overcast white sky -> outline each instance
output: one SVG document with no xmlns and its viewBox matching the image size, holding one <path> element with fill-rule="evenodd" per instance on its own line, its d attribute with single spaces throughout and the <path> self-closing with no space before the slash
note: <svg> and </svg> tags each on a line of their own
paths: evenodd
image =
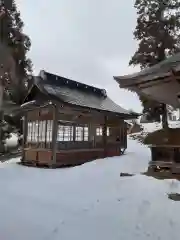
<svg viewBox="0 0 180 240">
<path fill-rule="evenodd" d="M 24 32 L 30 36 L 32 43 L 31 53 L 29 53 L 34 65 L 34 70 L 36 74 L 42 69 L 56 74 L 99 87 L 107 89 L 108 94 L 115 102 L 128 109 L 130 108 L 136 111 L 141 111 L 141 105 L 136 95 L 118 88 L 118 84 L 113 79 L 113 75 L 122 75 L 136 71 L 137 68 L 128 67 L 128 63 L 132 55 L 136 49 L 136 43 L 133 39 L 133 33 L 136 23 L 136 13 L 133 7 L 134 0 L 123 1 L 117 0 L 51 0 L 53 1 L 38 0 L 34 1 L 30 0 L 17 0 L 18 5 L 23 20 L 25 24 Z"/>
</svg>

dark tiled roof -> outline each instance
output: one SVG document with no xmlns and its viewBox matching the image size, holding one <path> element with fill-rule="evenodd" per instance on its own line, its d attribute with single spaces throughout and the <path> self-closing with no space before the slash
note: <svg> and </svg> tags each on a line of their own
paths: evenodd
<svg viewBox="0 0 180 240">
<path fill-rule="evenodd" d="M 68 86 L 69 89 L 78 89 L 78 91 L 83 91 L 81 92 L 92 94 L 98 96 L 102 96 L 106 97 L 106 93 L 105 89 L 100 89 L 93 86 L 92 86 L 82 83 L 72 80 L 62 77 L 56 75 L 43 71 L 41 71 L 39 75 L 40 75 L 40 77 L 51 85 L 55 87 L 59 86 L 60 87 Z"/>
<path fill-rule="evenodd" d="M 106 95 L 106 91 L 103 89 L 96 88 L 88 85 L 64 78 L 48 73 L 44 71 L 42 72 L 41 70 L 40 76 L 36 78 L 35 84 L 39 87 L 40 90 L 49 95 L 59 100 L 70 104 L 89 108 L 99 110 L 117 113 L 118 114 L 122 114 L 126 115 L 131 116 L 132 114 L 115 103 Z"/>
<path fill-rule="evenodd" d="M 127 86 L 130 82 L 128 84 L 128 80 L 131 81 L 131 80 L 145 81 L 153 80 L 166 77 L 171 75 L 172 74 L 172 70 L 176 72 L 179 72 L 180 70 L 180 53 L 178 53 L 170 57 L 163 61 L 151 67 L 145 69 L 139 72 L 132 74 L 121 76 L 114 77 L 116 81 L 125 85 L 127 84 Z"/>
</svg>

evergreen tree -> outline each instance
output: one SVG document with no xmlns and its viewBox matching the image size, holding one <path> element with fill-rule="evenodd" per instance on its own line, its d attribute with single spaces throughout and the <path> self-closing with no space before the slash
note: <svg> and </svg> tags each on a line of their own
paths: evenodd
<svg viewBox="0 0 180 240">
<path fill-rule="evenodd" d="M 3 79 L 4 89 L 4 100 L 10 100 L 20 105 L 27 91 L 27 81 L 28 77 L 32 72 L 32 65 L 31 61 L 27 57 L 27 53 L 30 49 L 31 43 L 29 37 L 23 33 L 23 27 L 24 25 L 22 21 L 20 16 L 20 12 L 18 11 L 14 0 L 0 0 L 0 42 L 4 44 L 8 48 L 12 55 L 12 57 L 15 63 L 15 74 L 12 76 L 9 72 L 5 75 Z M 12 129 L 12 123 L 15 123 L 16 128 L 21 120 L 16 118 L 14 122 L 11 116 L 2 116 L 4 114 L 0 114 L 1 115 L 0 123 L 1 127 L 0 142 L 0 146 L 9 135 L 8 134 Z M 2 151 L 2 147 L 0 147 L 0 151 Z"/>
<path fill-rule="evenodd" d="M 134 5 L 137 11 L 138 18 L 137 19 L 137 25 L 134 32 L 134 37 L 138 42 L 139 46 L 129 63 L 131 65 L 140 65 L 141 69 L 152 66 L 172 55 L 180 51 L 180 13 L 179 15 L 180 7 L 180 0 L 136 0 Z M 167 118 L 167 110 L 166 106 L 155 101 L 152 101 L 143 96 L 139 96 L 144 108 L 144 112 L 148 112 L 150 117 L 154 118 L 154 117 L 158 119 L 161 114 L 162 118 L 163 128 L 168 127 Z"/>
<path fill-rule="evenodd" d="M 23 33 L 23 29 L 24 25 L 22 21 L 20 16 L 20 12 L 18 11 L 14 0 L 10 0 L 13 2 L 11 4 L 5 5 L 6 1 L 2 2 L 0 8 L 0 9 L 3 8 L 5 12 L 5 15 L 2 20 L 3 22 L 3 29 L 2 36 L 3 40 L 11 50 L 12 51 L 12 55 L 16 65 L 16 74 L 17 78 L 15 79 L 9 79 L 9 83 L 10 83 L 7 88 L 8 91 L 9 89 L 10 96 L 14 102 L 19 103 L 20 103 L 26 89 L 26 80 L 28 76 L 28 75 L 32 73 L 32 65 L 31 61 L 27 57 L 27 52 L 30 50 L 31 44 L 29 37 Z"/>
</svg>

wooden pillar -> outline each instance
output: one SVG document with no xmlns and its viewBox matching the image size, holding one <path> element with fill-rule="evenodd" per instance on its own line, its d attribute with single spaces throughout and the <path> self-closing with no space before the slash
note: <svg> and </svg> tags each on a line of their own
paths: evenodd
<svg viewBox="0 0 180 240">
<path fill-rule="evenodd" d="M 26 160 L 25 159 L 25 150 L 24 150 L 26 146 L 27 141 L 28 127 L 28 121 L 27 114 L 25 114 L 23 118 L 23 137 L 22 152 L 22 161 Z"/>
<path fill-rule="evenodd" d="M 57 140 L 58 124 L 58 107 L 54 105 L 53 118 L 53 122 L 52 137 L 52 160 L 50 164 L 51 166 L 52 167 L 56 165 L 56 160 L 57 144 Z"/>
<path fill-rule="evenodd" d="M 151 149 L 151 159 L 152 161 L 156 161 L 157 159 L 157 149 L 154 147 L 149 148 Z"/>
<path fill-rule="evenodd" d="M 123 127 L 124 141 L 124 147 L 127 148 L 127 124 L 123 119 L 123 126 L 125 127 Z"/>
<path fill-rule="evenodd" d="M 76 124 L 71 125 L 73 126 L 73 142 L 77 141 L 76 140 Z"/>
<path fill-rule="evenodd" d="M 104 116 L 104 120 L 103 133 L 103 141 L 104 155 L 105 159 L 107 156 L 107 116 Z"/>
<path fill-rule="evenodd" d="M 162 115 L 162 125 L 163 129 L 167 129 L 168 127 L 168 121 L 167 112 L 167 108 L 166 104 L 162 104 L 162 112 L 163 110 Z"/>
<path fill-rule="evenodd" d="M 4 151 L 4 145 L 2 141 L 3 139 L 3 133 L 2 129 L 3 127 L 4 113 L 3 109 L 4 95 L 4 85 L 3 80 L 4 82 L 4 76 L 0 76 L 0 152 L 3 153 Z M 0 73 L 2 69 L 3 71 L 3 66 L 4 65 L 0 66 L 1 67 L 0 71 Z"/>
<path fill-rule="evenodd" d="M 91 147 L 94 148 L 95 148 L 95 133 L 96 135 L 94 126 L 91 119 L 90 121 L 89 124 L 88 128 L 89 126 L 89 140 L 91 143 Z"/>
<path fill-rule="evenodd" d="M 44 147 L 44 148 L 48 148 L 49 147 L 50 149 L 50 146 L 48 146 L 47 141 L 47 130 L 48 120 L 44 120 L 45 122 L 45 132 L 44 139 L 45 137 L 44 141 L 44 145 L 43 143 Z M 49 135 L 48 137 L 48 141 L 50 142 Z M 49 143 L 49 145 L 50 145 L 50 144 Z"/>
</svg>

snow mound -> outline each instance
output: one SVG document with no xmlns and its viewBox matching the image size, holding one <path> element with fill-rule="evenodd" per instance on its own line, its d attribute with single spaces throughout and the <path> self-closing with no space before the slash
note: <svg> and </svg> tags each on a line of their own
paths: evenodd
<svg viewBox="0 0 180 240">
<path fill-rule="evenodd" d="M 16 147 L 18 144 L 18 136 L 16 134 L 12 133 L 10 138 L 6 140 L 6 144 L 7 148 L 14 147 Z"/>
<path fill-rule="evenodd" d="M 69 240 L 74 239 L 85 240 L 100 239 L 107 240 L 111 239 L 116 240 L 122 239 L 145 240 L 161 239 L 166 240 L 179 238 L 179 227 L 180 223 L 179 212 L 179 204 L 168 199 L 167 193 L 180 190 L 180 184 L 176 181 L 174 185 L 171 180 L 161 181 L 138 174 L 147 168 L 150 157 L 150 153 L 149 149 L 133 140 L 128 140 L 128 150 L 124 156 L 102 159 L 73 168 L 59 169 L 43 169 L 26 167 L 16 164 L 17 159 L 13 159 L 7 163 L 0 164 L 0 210 L 1 214 L 0 223 L 0 231 L 1 239 L 16 240 L 30 240 L 34 239 L 43 240 Z M 120 172 L 137 173 L 137 176 L 120 178 Z"/>
</svg>

